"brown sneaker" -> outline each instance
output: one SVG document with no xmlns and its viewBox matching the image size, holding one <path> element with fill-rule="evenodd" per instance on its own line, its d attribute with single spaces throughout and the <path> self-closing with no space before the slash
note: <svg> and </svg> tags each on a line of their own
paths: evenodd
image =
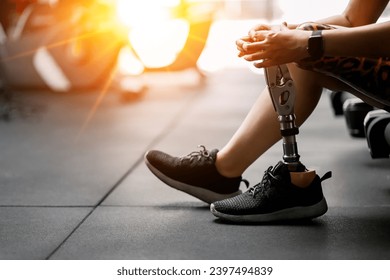
<svg viewBox="0 0 390 280">
<path fill-rule="evenodd" d="M 204 146 L 200 146 L 201 150 L 193 152 L 184 157 L 174 157 L 160 151 L 153 150 L 146 153 L 145 158 L 145 162 L 148 168 L 163 182 L 174 188 L 189 194 L 207 203 L 211 203 L 220 200 L 241 194 L 239 187 L 242 181 L 248 185 L 248 182 L 240 177 L 230 178 L 220 175 L 215 166 L 215 162 L 218 151 L 219 150 L 215 149 L 209 152 Z"/>
</svg>

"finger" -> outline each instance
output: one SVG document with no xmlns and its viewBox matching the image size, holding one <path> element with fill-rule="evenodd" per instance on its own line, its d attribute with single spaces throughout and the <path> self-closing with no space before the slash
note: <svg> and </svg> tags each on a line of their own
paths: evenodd
<svg viewBox="0 0 390 280">
<path fill-rule="evenodd" d="M 245 51 L 243 47 L 243 46 L 246 42 L 242 40 L 241 41 L 240 39 L 236 41 L 236 46 L 239 51 Z"/>
<path fill-rule="evenodd" d="M 266 30 L 268 31 L 255 31 L 250 33 L 251 40 L 255 42 L 257 41 L 261 41 L 265 39 L 267 35 L 270 31 Z"/>
<path fill-rule="evenodd" d="M 250 36 L 244 36 L 239 39 L 246 42 L 252 42 L 252 40 Z"/>
<path fill-rule="evenodd" d="M 237 46 L 242 48 L 243 44 L 253 42 L 253 40 L 248 36 L 244 36 L 246 37 L 243 37 L 239 39 L 236 40 L 236 44 Z"/>
<path fill-rule="evenodd" d="M 237 47 L 237 50 L 241 53 L 245 54 L 249 54 L 251 53 L 246 50 L 245 46 L 241 47 Z"/>
<path fill-rule="evenodd" d="M 236 45 L 238 45 L 242 46 L 242 45 L 247 43 L 251 43 L 254 42 L 250 39 L 248 39 L 245 37 L 246 38 L 241 38 L 236 40 Z"/>
<path fill-rule="evenodd" d="M 281 26 L 281 31 L 284 31 L 289 30 L 287 22 L 283 22 Z"/>
<path fill-rule="evenodd" d="M 243 43 L 241 47 L 242 51 L 248 54 L 250 54 L 256 52 L 262 51 L 269 45 L 263 42 L 251 43 L 245 43 L 247 42 Z"/>
<path fill-rule="evenodd" d="M 246 52 L 251 53 L 266 50 L 264 49 L 269 48 L 269 44 L 262 41 L 263 42 L 250 43 L 246 43 L 243 47 Z"/>
<path fill-rule="evenodd" d="M 265 68 L 273 66 L 276 66 L 277 65 L 273 60 L 269 59 L 263 59 L 265 60 L 258 61 L 252 64 L 257 68 Z"/>
<path fill-rule="evenodd" d="M 255 42 L 260 42 L 265 41 L 274 36 L 277 32 L 271 31 L 257 31 L 257 32 L 253 34 L 252 41 Z"/>
<path fill-rule="evenodd" d="M 258 52 L 250 54 L 246 54 L 244 57 L 245 60 L 250 61 L 255 61 L 265 59 L 270 56 L 268 55 L 270 54 L 265 53 L 267 52 L 261 51 L 259 52 Z"/>
<path fill-rule="evenodd" d="M 256 25 L 250 29 L 248 33 L 250 37 L 252 37 L 251 34 L 251 33 L 262 30 L 269 30 L 272 28 L 268 25 L 264 24 L 258 24 Z"/>
</svg>

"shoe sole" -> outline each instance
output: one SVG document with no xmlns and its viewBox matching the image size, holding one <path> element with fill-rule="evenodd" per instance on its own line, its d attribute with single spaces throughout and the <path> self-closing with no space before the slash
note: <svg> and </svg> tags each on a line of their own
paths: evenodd
<svg viewBox="0 0 390 280">
<path fill-rule="evenodd" d="M 233 215 L 222 213 L 216 210 L 214 204 L 210 204 L 210 210 L 213 215 L 223 220 L 239 223 L 262 223 L 278 221 L 283 221 L 303 219 L 310 219 L 318 217 L 326 213 L 328 209 L 327 203 L 324 196 L 321 201 L 313 205 L 309 206 L 288 208 L 270 213 L 264 214 L 240 215 Z"/>
<path fill-rule="evenodd" d="M 146 165 L 155 176 L 168 185 L 173 188 L 186 193 L 195 197 L 209 204 L 217 201 L 236 196 L 242 193 L 240 189 L 236 192 L 228 194 L 222 194 L 211 191 L 200 187 L 194 186 L 178 181 L 172 179 L 161 172 L 157 169 L 151 164 L 149 162 L 145 156 L 145 161 Z"/>
</svg>

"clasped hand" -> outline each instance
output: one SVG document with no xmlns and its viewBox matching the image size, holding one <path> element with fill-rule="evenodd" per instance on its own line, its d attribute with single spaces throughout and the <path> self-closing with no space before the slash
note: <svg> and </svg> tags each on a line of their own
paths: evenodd
<svg viewBox="0 0 390 280">
<path fill-rule="evenodd" d="M 298 62 L 308 56 L 306 51 L 307 43 L 310 33 L 307 31 L 288 28 L 287 23 L 284 23 L 279 26 L 273 26 L 261 24 L 254 27 L 248 32 L 248 36 L 244 36 L 236 41 L 237 48 L 239 52 L 238 56 L 243 58 L 248 61 L 253 62 L 255 67 L 262 68 L 294 62 Z"/>
</svg>

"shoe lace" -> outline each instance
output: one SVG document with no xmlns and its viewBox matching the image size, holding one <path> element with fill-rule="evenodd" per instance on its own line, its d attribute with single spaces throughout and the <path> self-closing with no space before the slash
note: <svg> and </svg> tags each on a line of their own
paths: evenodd
<svg viewBox="0 0 390 280">
<path fill-rule="evenodd" d="M 257 194 L 261 193 L 266 195 L 271 187 L 272 184 L 278 184 L 280 183 L 280 179 L 276 178 L 272 173 L 273 166 L 270 166 L 264 173 L 263 177 L 260 183 L 257 184 L 249 189 L 248 192 L 255 198 Z"/>
<path fill-rule="evenodd" d="M 201 150 L 192 152 L 191 153 L 187 155 L 180 159 L 183 160 L 188 160 L 193 161 L 194 159 L 199 160 L 200 160 L 203 158 L 207 160 L 212 160 L 212 158 L 209 152 L 204 145 L 200 145 L 197 147 L 202 149 Z"/>
</svg>

